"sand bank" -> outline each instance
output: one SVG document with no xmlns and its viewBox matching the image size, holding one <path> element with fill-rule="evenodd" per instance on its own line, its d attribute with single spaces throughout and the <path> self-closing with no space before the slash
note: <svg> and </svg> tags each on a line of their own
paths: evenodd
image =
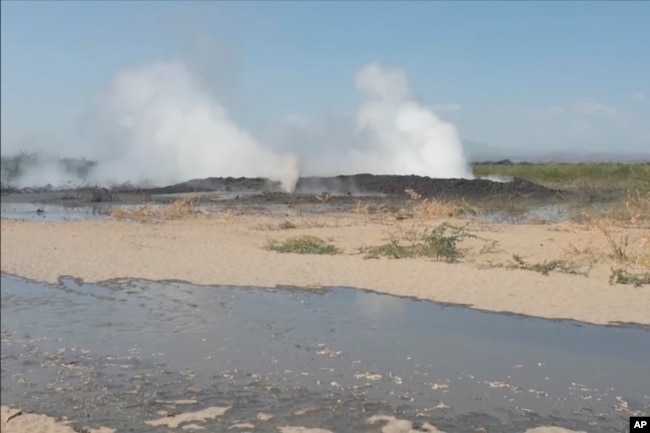
<svg viewBox="0 0 650 433">
<path fill-rule="evenodd" d="M 609 284 L 611 268 L 618 265 L 608 258 L 609 248 L 602 233 L 585 227 L 556 224 L 541 225 L 498 225 L 470 224 L 469 228 L 479 237 L 462 242 L 466 255 L 457 264 L 424 259 L 367 259 L 357 251 L 359 247 L 383 244 L 387 239 L 406 238 L 410 231 L 441 223 L 392 222 L 388 224 L 359 216 L 321 216 L 296 221 L 292 229 L 282 229 L 282 219 L 263 216 L 202 216 L 174 221 L 145 222 L 125 221 L 84 221 L 45 223 L 2 220 L 1 237 L 1 271 L 45 282 L 56 282 L 61 275 L 70 275 L 92 282 L 128 277 L 156 280 L 175 279 L 202 284 L 272 287 L 280 284 L 306 287 L 345 286 L 373 290 L 389 294 L 471 306 L 478 309 L 522 314 L 548 318 L 564 318 L 599 324 L 630 322 L 650 325 L 650 287 Z M 265 249 L 268 242 L 306 234 L 319 237 L 343 249 L 343 254 L 327 256 L 276 253 Z M 569 261 L 587 272 L 588 276 L 553 272 L 547 276 L 538 272 L 502 267 L 512 262 L 513 253 L 519 255 L 529 263 L 560 259 Z M 647 251 L 648 230 L 629 229 L 631 243 L 630 250 Z M 467 221 L 449 221 L 466 225 Z"/>
</svg>

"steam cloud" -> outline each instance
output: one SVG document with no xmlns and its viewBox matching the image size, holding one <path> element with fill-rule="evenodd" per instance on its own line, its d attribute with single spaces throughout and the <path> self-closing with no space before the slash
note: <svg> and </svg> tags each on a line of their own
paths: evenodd
<svg viewBox="0 0 650 433">
<path fill-rule="evenodd" d="M 351 155 L 352 170 L 383 174 L 419 175 L 442 178 L 472 178 L 464 153 L 463 146 L 456 128 L 451 124 L 443 121 L 430 109 L 416 102 L 412 95 L 406 75 L 400 70 L 386 70 L 377 65 L 368 65 L 356 75 L 356 86 L 363 98 L 364 102 L 358 115 L 358 124 L 361 132 L 366 135 L 368 142 L 367 148 L 353 149 Z"/>
<path fill-rule="evenodd" d="M 299 176 L 298 164 L 295 157 L 276 153 L 261 144 L 250 134 L 236 125 L 224 107 L 212 100 L 198 85 L 183 62 L 156 64 L 147 68 L 126 71 L 118 74 L 101 109 L 113 130 L 118 132 L 103 159 L 97 174 L 100 178 L 112 177 L 117 181 L 132 181 L 134 176 L 159 184 L 171 183 L 196 178 L 215 176 L 231 177 L 263 177 L 280 182 L 287 191 L 292 191 Z"/>
<path fill-rule="evenodd" d="M 275 146 L 264 144 L 234 122 L 227 110 L 204 91 L 183 62 L 178 61 L 122 71 L 115 78 L 93 108 L 92 122 L 84 122 L 89 134 L 86 138 L 85 156 L 99 162 L 92 172 L 92 179 L 101 182 L 139 182 L 145 180 L 155 184 L 169 184 L 196 178 L 216 176 L 227 177 L 263 177 L 280 182 L 285 190 L 293 191 L 303 168 L 306 174 L 332 175 L 362 173 L 419 175 L 442 178 L 473 178 L 456 127 L 438 117 L 432 110 L 414 100 L 405 72 L 369 65 L 356 74 L 356 86 L 363 102 L 350 129 L 353 133 L 343 150 L 332 153 L 329 157 L 306 152 L 307 143 L 292 152 L 282 152 Z M 48 173 L 40 167 L 39 181 Z M 331 141 L 331 131 L 324 130 L 325 138 Z M 300 165 L 296 153 L 302 157 Z M 24 176 L 27 181 L 35 176 Z"/>
</svg>

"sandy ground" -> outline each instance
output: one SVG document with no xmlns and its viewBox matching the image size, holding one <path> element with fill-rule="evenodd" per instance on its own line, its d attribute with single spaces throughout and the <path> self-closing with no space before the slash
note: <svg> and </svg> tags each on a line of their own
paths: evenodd
<svg viewBox="0 0 650 433">
<path fill-rule="evenodd" d="M 479 238 L 463 241 L 466 257 L 454 264 L 423 259 L 367 259 L 357 251 L 359 247 L 378 245 L 390 239 L 406 239 L 410 232 L 438 225 L 442 221 L 377 221 L 366 215 L 349 214 L 304 217 L 290 221 L 297 227 L 290 229 L 279 228 L 285 217 L 209 215 L 170 221 L 83 221 L 48 223 L 1 220 L 1 272 L 53 283 L 62 275 L 71 275 L 90 282 L 129 277 L 156 280 L 175 279 L 204 284 L 270 287 L 280 285 L 310 287 L 345 286 L 448 303 L 462 304 L 485 310 L 516 313 L 547 318 L 565 318 L 598 324 L 628 322 L 650 325 L 650 288 L 608 284 L 611 267 L 619 265 L 607 257 L 610 251 L 602 232 L 585 226 L 564 224 L 488 225 L 455 220 L 449 222 L 459 225 L 467 224 Z M 275 253 L 265 249 L 269 242 L 305 234 L 319 237 L 343 249 L 344 254 L 330 256 Z M 547 276 L 535 271 L 506 268 L 516 253 L 531 264 L 556 259 L 566 260 L 589 272 L 587 276 L 553 272 Z M 630 238 L 629 253 L 648 254 L 649 230 L 625 229 Z M 628 262 L 624 267 L 634 269 Z"/>
</svg>

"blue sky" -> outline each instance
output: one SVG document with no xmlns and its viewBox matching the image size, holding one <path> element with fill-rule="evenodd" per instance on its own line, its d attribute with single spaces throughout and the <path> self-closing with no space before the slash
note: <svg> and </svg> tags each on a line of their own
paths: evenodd
<svg viewBox="0 0 650 433">
<path fill-rule="evenodd" d="M 121 69 L 182 57 L 216 96 L 226 104 L 236 119 L 255 131 L 268 129 L 289 116 L 326 116 L 354 112 L 360 104 L 354 86 L 354 73 L 372 61 L 404 70 L 420 100 L 439 109 L 439 114 L 456 125 L 463 137 L 492 145 L 526 151 L 621 151 L 650 153 L 650 25 L 650 2 L 570 2 L 564 1 L 526 2 L 397 2 L 345 1 L 232 2 L 114 1 L 70 2 L 2 1 L 2 147 L 69 134 L 78 124 L 87 100 Z"/>
</svg>

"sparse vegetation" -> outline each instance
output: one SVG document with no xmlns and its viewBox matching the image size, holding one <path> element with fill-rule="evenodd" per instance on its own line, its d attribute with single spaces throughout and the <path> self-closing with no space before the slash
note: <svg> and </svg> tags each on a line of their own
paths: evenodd
<svg viewBox="0 0 650 433">
<path fill-rule="evenodd" d="M 650 191 L 645 193 L 644 193 L 639 190 L 634 190 L 632 191 L 628 191 L 627 198 L 625 205 L 626 214 L 624 217 L 631 224 L 638 226 L 642 226 L 646 223 L 650 222 Z"/>
<path fill-rule="evenodd" d="M 613 268 L 609 280 L 610 284 L 616 284 L 633 285 L 637 287 L 650 284 L 650 273 L 633 273 L 626 270 L 622 268 Z"/>
<path fill-rule="evenodd" d="M 390 258 L 405 258 L 424 257 L 454 262 L 464 254 L 458 246 L 459 242 L 466 238 L 475 236 L 465 228 L 451 225 L 447 223 L 443 223 L 430 231 L 426 230 L 418 236 L 412 243 L 405 245 L 400 244 L 398 240 L 394 239 L 387 243 L 382 245 L 366 248 L 361 248 L 360 252 L 365 253 L 367 258 L 389 257 Z"/>
<path fill-rule="evenodd" d="M 650 230 L 644 226 L 625 226 L 621 227 L 619 222 L 610 219 L 600 218 L 591 218 L 592 227 L 599 231 L 606 239 L 609 252 L 608 256 L 617 262 L 632 265 L 650 268 Z"/>
<path fill-rule="evenodd" d="M 274 241 L 269 242 L 267 249 L 278 252 L 283 253 L 308 254 L 331 255 L 338 254 L 342 252 L 333 245 L 317 237 L 313 236 L 304 235 L 302 236 L 292 237 L 282 242 Z"/>
<path fill-rule="evenodd" d="M 618 261 L 625 262 L 628 258 L 627 251 L 629 244 L 629 233 L 625 232 L 620 232 L 617 237 L 616 235 L 611 227 L 605 220 L 595 220 L 595 227 L 602 232 L 606 239 L 611 251 L 611 256 Z"/>
<path fill-rule="evenodd" d="M 284 230 L 288 230 L 297 228 L 297 225 L 292 222 L 288 220 L 283 220 L 278 226 L 279 229 Z"/>
<path fill-rule="evenodd" d="M 577 275 L 578 274 L 587 276 L 586 272 L 581 272 L 577 269 L 576 265 L 565 260 L 554 260 L 531 264 L 527 262 L 520 256 L 515 254 L 513 257 L 513 263 L 508 266 L 513 269 L 519 269 L 537 272 L 547 276 L 554 271 L 564 273 Z"/>
<path fill-rule="evenodd" d="M 412 209 L 413 215 L 416 219 L 429 220 L 442 218 L 461 217 L 464 213 L 465 210 L 461 204 L 457 202 L 453 202 L 438 200 L 434 200 L 427 198 L 423 198 L 422 195 L 411 189 L 406 189 L 405 191 L 409 196 L 411 200 L 415 202 Z"/>
</svg>

